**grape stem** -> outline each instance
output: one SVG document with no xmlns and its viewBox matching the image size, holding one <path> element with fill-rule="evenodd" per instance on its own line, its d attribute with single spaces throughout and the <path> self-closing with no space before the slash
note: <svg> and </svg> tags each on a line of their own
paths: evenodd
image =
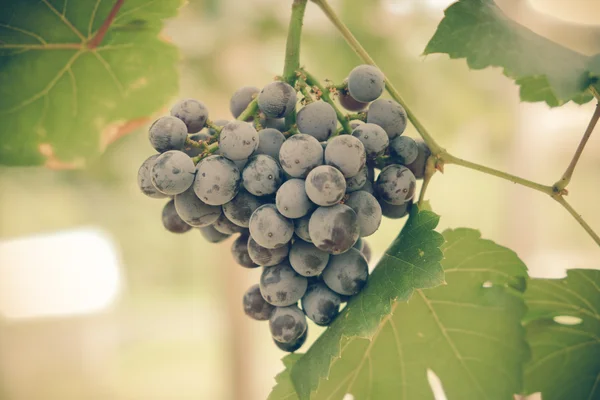
<svg viewBox="0 0 600 400">
<path fill-rule="evenodd" d="M 125 0 L 117 0 L 110 11 L 109 14 L 93 37 L 87 42 L 87 48 L 92 49 L 97 48 L 102 42 L 110 26 L 116 17 Z"/>
<path fill-rule="evenodd" d="M 343 128 L 343 133 L 347 134 L 351 134 L 352 130 L 350 126 L 348 118 L 343 114 L 337 105 L 333 100 L 330 95 L 330 91 L 321 84 L 320 81 L 311 74 L 302 68 L 298 73 L 309 85 L 317 88 L 320 92 L 320 96 L 323 100 L 331 105 L 335 112 L 338 120 Z"/>
<path fill-rule="evenodd" d="M 298 88 L 304 97 L 305 101 L 306 105 L 315 101 L 310 92 L 311 91 L 306 82 L 301 78 L 299 78 L 296 84 Z"/>
<path fill-rule="evenodd" d="M 435 156 L 429 156 L 427 160 L 425 170 L 423 182 L 420 193 L 418 201 L 419 210 L 420 210 L 425 199 L 425 195 L 430 182 L 433 176 L 437 172 L 436 165 L 436 161 Z"/>
<path fill-rule="evenodd" d="M 435 160 L 436 168 L 443 170 L 444 164 L 455 164 L 487 174 L 492 175 L 541 192 L 550 196 L 562 205 L 577 221 L 600 247 L 600 238 L 578 213 L 574 210 L 564 198 L 566 191 L 556 184 L 552 186 L 545 185 L 535 182 L 498 170 L 457 157 L 449 153 L 439 145 L 420 122 L 391 82 L 386 76 L 385 81 L 386 89 L 392 98 L 402 105 L 406 112 L 408 118 L 430 149 Z M 331 7 L 326 0 L 311 0 L 317 4 L 332 23 L 337 28 L 348 44 L 364 62 L 377 67 L 376 63 Z M 585 144 L 589 138 L 589 134 L 584 136 L 579 149 L 572 162 L 574 169 Z M 600 95 L 596 87 L 590 86 L 589 90 L 600 102 Z"/>
<path fill-rule="evenodd" d="M 293 0 L 292 9 L 286 45 L 285 61 L 282 79 L 293 87 L 297 78 L 296 72 L 300 67 L 300 52 L 301 36 L 304 16 L 307 3 L 308 0 Z"/>
<path fill-rule="evenodd" d="M 358 112 L 360 113 L 355 113 L 347 114 L 347 116 L 346 116 L 349 121 L 355 120 L 359 120 L 365 122 L 366 122 L 367 118 L 366 112 Z"/>
<path fill-rule="evenodd" d="M 257 100 L 255 97 L 249 104 L 245 110 L 238 116 L 237 120 L 240 121 L 245 121 L 252 117 L 253 117 L 259 112 Z M 217 129 L 217 132 L 221 133 L 220 132 L 221 128 Z"/>
</svg>

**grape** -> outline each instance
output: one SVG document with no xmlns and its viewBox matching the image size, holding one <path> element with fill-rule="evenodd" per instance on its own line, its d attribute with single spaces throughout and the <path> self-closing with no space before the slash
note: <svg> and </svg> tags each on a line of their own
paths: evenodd
<svg viewBox="0 0 600 400">
<path fill-rule="evenodd" d="M 255 96 L 259 93 L 259 89 L 255 87 L 249 86 L 244 86 L 237 90 L 232 96 L 230 100 L 230 110 L 234 118 L 238 118 L 248 106 L 252 101 Z"/>
<path fill-rule="evenodd" d="M 294 230 L 293 223 L 278 212 L 274 204 L 265 204 L 254 211 L 250 219 L 249 227 L 251 235 L 258 244 L 269 249 L 273 249 L 285 246 L 291 240 Z"/>
<path fill-rule="evenodd" d="M 309 222 L 312 214 L 308 214 L 301 218 L 294 220 L 294 233 L 301 239 L 307 242 L 313 243 L 309 234 Z"/>
<path fill-rule="evenodd" d="M 285 130 L 285 119 L 283 118 L 274 119 L 268 118 L 263 114 L 265 113 L 260 112 L 258 121 L 254 119 L 253 126 L 257 129 L 257 121 L 263 129 L 268 129 L 270 128 L 278 130 L 282 132 Z"/>
<path fill-rule="evenodd" d="M 289 261 L 293 269 L 299 274 L 307 277 L 320 275 L 326 266 L 328 262 L 330 255 L 326 252 L 319 249 L 312 244 L 301 240 L 296 240 L 292 246 L 289 255 Z"/>
<path fill-rule="evenodd" d="M 294 219 L 303 217 L 307 214 L 314 208 L 314 204 L 312 203 L 307 195 L 305 187 L 305 181 L 301 179 L 290 179 L 283 184 L 278 190 L 276 196 L 276 207 L 281 214 L 288 218 Z"/>
<path fill-rule="evenodd" d="M 341 90 L 337 93 L 339 94 L 338 99 L 341 106 L 348 111 L 357 112 L 363 111 L 368 105 L 368 102 L 362 102 L 358 101 L 351 96 L 347 90 Z"/>
<path fill-rule="evenodd" d="M 346 189 L 346 181 L 341 172 L 332 166 L 324 165 L 315 168 L 309 173 L 306 179 L 305 184 L 306 193 L 312 202 L 321 206 L 330 206 L 339 202 L 344 196 Z"/>
<path fill-rule="evenodd" d="M 255 284 L 248 289 L 245 293 L 243 297 L 243 305 L 245 314 L 251 318 L 257 320 L 261 321 L 268 320 L 273 312 L 275 307 L 266 302 L 262 297 L 260 293 L 260 289 L 258 284 Z"/>
<path fill-rule="evenodd" d="M 231 235 L 235 233 L 241 233 L 244 229 L 230 221 L 223 213 L 213 224 L 212 226 L 219 232 L 227 235 Z"/>
<path fill-rule="evenodd" d="M 359 237 L 355 244 L 352 247 L 362 252 L 364 245 L 365 241 L 360 237 Z"/>
<path fill-rule="evenodd" d="M 292 353 L 293 352 L 297 351 L 305 342 L 307 338 L 308 334 L 308 329 L 306 329 L 304 333 L 297 339 L 296 340 L 289 343 L 283 343 L 273 339 L 273 341 L 278 348 L 283 351 Z"/>
<path fill-rule="evenodd" d="M 374 196 L 364 191 L 359 191 L 350 194 L 345 204 L 353 209 L 357 216 L 357 220 L 360 230 L 360 236 L 365 237 L 369 236 L 376 232 L 381 223 L 382 217 L 382 210 L 380 204 Z"/>
<path fill-rule="evenodd" d="M 162 213 L 162 222 L 165 229 L 173 233 L 184 233 L 189 231 L 193 227 L 188 224 L 179 217 L 175 208 L 174 200 L 170 200 L 164 207 Z"/>
<path fill-rule="evenodd" d="M 369 123 L 360 125 L 353 131 L 352 135 L 357 138 L 363 143 L 367 158 L 375 158 L 380 155 L 384 154 L 389 144 L 389 139 L 384 129 L 377 125 Z"/>
<path fill-rule="evenodd" d="M 247 164 L 249 159 L 246 159 L 242 160 L 232 160 L 232 161 L 241 172 L 245 167 Z"/>
<path fill-rule="evenodd" d="M 353 130 L 360 126 L 365 124 L 366 123 L 360 120 L 353 120 L 349 122 L 351 129 Z"/>
<path fill-rule="evenodd" d="M 368 178 L 364 185 L 360 188 L 360 191 L 364 191 L 369 193 L 375 195 L 374 183 L 369 179 Z"/>
<path fill-rule="evenodd" d="M 219 243 L 229 238 L 230 236 L 217 231 L 211 224 L 207 226 L 199 228 L 201 234 L 206 241 L 210 243 Z"/>
<path fill-rule="evenodd" d="M 180 101 L 173 106 L 170 111 L 171 116 L 173 116 L 183 121 L 187 128 L 187 133 L 192 133 L 199 132 L 204 126 L 208 117 L 208 110 L 203 103 L 194 99 L 187 99 Z"/>
<path fill-rule="evenodd" d="M 416 185 L 416 179 L 412 172 L 406 167 L 394 164 L 386 167 L 381 171 L 375 184 L 375 188 L 378 195 L 381 199 L 391 204 L 397 205 L 401 205 L 410 200 L 414 197 Z"/>
<path fill-rule="evenodd" d="M 324 101 L 316 101 L 305 106 L 297 113 L 297 124 L 298 130 L 302 133 L 310 135 L 321 141 L 327 140 L 332 134 L 336 132 L 337 124 L 337 116 L 332 106 Z"/>
<path fill-rule="evenodd" d="M 156 159 L 151 171 L 152 182 L 157 189 L 161 192 L 168 195 L 176 195 L 185 191 L 191 186 L 194 181 L 195 173 L 195 167 L 191 158 L 181 151 L 171 150 L 162 154 Z"/>
<path fill-rule="evenodd" d="M 168 197 L 163 193 L 162 193 L 156 188 L 152 182 L 151 175 L 151 170 L 156 160 L 159 156 L 159 154 L 151 156 L 144 161 L 138 170 L 137 181 L 139 187 L 144 194 L 149 197 L 158 199 Z"/>
<path fill-rule="evenodd" d="M 149 139 L 152 146 L 160 153 L 171 150 L 179 150 L 183 148 L 187 137 L 187 127 L 183 121 L 173 116 L 164 116 L 155 121 L 149 128 Z"/>
<path fill-rule="evenodd" d="M 286 138 L 279 130 L 271 128 L 267 128 L 259 131 L 259 144 L 257 149 L 254 154 L 264 154 L 270 156 L 276 160 L 279 160 L 279 154 L 281 146 L 285 142 Z"/>
<path fill-rule="evenodd" d="M 412 201 L 407 202 L 401 205 L 396 205 L 390 204 L 384 201 L 381 201 L 380 204 L 382 211 L 383 216 L 387 218 L 394 219 L 399 219 L 404 217 L 409 214 L 410 209 L 411 204 L 412 206 Z"/>
<path fill-rule="evenodd" d="M 247 191 L 257 196 L 261 196 L 274 194 L 281 185 L 283 181 L 283 172 L 277 161 L 268 155 L 260 154 L 251 157 L 248 163 L 242 172 L 243 184 Z"/>
<path fill-rule="evenodd" d="M 269 320 L 270 329 L 273 339 L 281 343 L 294 343 L 301 338 L 307 329 L 307 322 L 304 313 L 299 309 L 297 305 L 292 305 L 287 307 L 276 307 Z"/>
<path fill-rule="evenodd" d="M 370 261 L 372 254 L 371 248 L 370 247 L 366 241 L 364 241 L 363 248 L 361 251 L 362 254 L 368 263 Z"/>
<path fill-rule="evenodd" d="M 301 301 L 302 308 L 309 319 L 310 319 L 320 326 L 328 326 L 335 318 L 339 313 L 341 301 L 340 295 L 331 290 L 322 282 L 312 283 L 307 289 L 306 292 Z"/>
<path fill-rule="evenodd" d="M 240 265 L 247 268 L 256 268 L 260 265 L 255 264 L 250 257 L 248 251 L 248 247 L 249 235 L 246 233 L 241 233 L 232 244 L 231 248 L 231 252 L 236 262 Z"/>
<path fill-rule="evenodd" d="M 286 140 L 280 148 L 279 160 L 284 171 L 292 177 L 299 178 L 305 178 L 312 169 L 323 163 L 323 149 L 320 143 L 312 136 L 305 134 L 295 134 Z"/>
<path fill-rule="evenodd" d="M 378 125 L 384 129 L 390 140 L 402 134 L 406 127 L 407 119 L 406 112 L 400 104 L 392 100 L 386 99 L 380 99 L 373 102 L 369 107 L 367 114 L 367 123 L 372 123 Z"/>
<path fill-rule="evenodd" d="M 348 76 L 348 93 L 356 100 L 365 103 L 373 101 L 380 97 L 385 87 L 384 74 L 377 68 L 371 65 L 360 65 L 353 69 Z"/>
<path fill-rule="evenodd" d="M 328 143 L 324 153 L 325 163 L 333 166 L 342 172 L 345 178 L 349 178 L 355 176 L 365 164 L 366 160 L 365 149 L 361 141 L 354 136 L 346 135 L 341 135 L 333 138 Z"/>
<path fill-rule="evenodd" d="M 273 266 L 282 262 L 287 258 L 289 251 L 289 246 L 287 245 L 280 247 L 276 249 L 268 249 L 260 246 L 251 236 L 248 241 L 248 251 L 249 255 L 253 262 L 259 265 L 264 266 Z"/>
<path fill-rule="evenodd" d="M 359 172 L 358 174 L 350 178 L 346 179 L 346 193 L 350 193 L 355 192 L 360 190 L 364 187 L 368 180 L 368 171 L 367 166 L 364 166 Z"/>
<path fill-rule="evenodd" d="M 224 126 L 219 136 L 219 146 L 220 154 L 231 160 L 244 160 L 251 156 L 258 146 L 259 142 L 258 132 L 248 123 L 240 121 L 231 121 Z"/>
<path fill-rule="evenodd" d="M 335 292 L 342 295 L 354 295 L 360 292 L 366 283 L 368 278 L 368 265 L 366 260 L 358 250 L 352 248 L 343 254 L 332 256 L 322 275 L 323 280 L 328 287 Z"/>
<path fill-rule="evenodd" d="M 275 306 L 283 307 L 295 304 L 305 293 L 307 286 L 307 279 L 296 273 L 288 263 L 284 262 L 270 267 L 264 267 L 260 279 L 260 290 L 263 297 L 267 302 Z"/>
<path fill-rule="evenodd" d="M 251 215 L 258 207 L 264 204 L 261 200 L 243 189 L 242 188 L 232 200 L 227 203 L 223 204 L 222 208 L 223 212 L 231 222 L 241 227 L 248 228 Z"/>
<path fill-rule="evenodd" d="M 265 86 L 258 95 L 257 99 L 259 109 L 269 118 L 281 118 L 287 116 L 295 109 L 297 100 L 296 92 L 292 86 L 284 82 L 276 81 Z"/>
<path fill-rule="evenodd" d="M 176 210 L 180 217 L 188 224 L 197 227 L 205 227 L 214 223 L 218 219 L 221 214 L 221 209 L 220 207 L 208 205 L 198 198 L 192 188 L 174 197 Z"/>
<path fill-rule="evenodd" d="M 319 207 L 312 215 L 309 222 L 309 235 L 316 247 L 331 254 L 340 254 L 345 252 L 353 246 L 359 236 L 359 228 L 356 213 L 348 206 L 340 204 L 330 207 Z"/>
<path fill-rule="evenodd" d="M 233 162 L 222 156 L 218 155 L 214 155 L 201 160 L 196 167 L 196 177 L 193 187 L 196 194 L 203 201 L 210 205 L 222 205 L 232 200 L 237 194 L 239 190 L 241 179 L 239 170 Z"/>
<path fill-rule="evenodd" d="M 405 166 L 410 169 L 413 173 L 416 179 L 423 179 L 425 172 L 426 164 L 427 160 L 431 154 L 429 147 L 422 141 L 416 141 L 419 150 L 418 155 L 415 161 Z"/>
<path fill-rule="evenodd" d="M 396 157 L 395 159 L 399 164 L 406 165 L 413 163 L 417 159 L 419 152 L 419 148 L 415 140 L 407 136 L 399 136 L 390 141 L 390 152 L 392 156 Z"/>
</svg>

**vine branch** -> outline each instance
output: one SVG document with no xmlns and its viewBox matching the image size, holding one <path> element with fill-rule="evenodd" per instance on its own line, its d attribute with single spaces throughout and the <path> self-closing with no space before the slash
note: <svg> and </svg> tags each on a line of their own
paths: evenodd
<svg viewBox="0 0 600 400">
<path fill-rule="evenodd" d="M 101 26 L 92 38 L 88 41 L 87 45 L 88 49 L 93 49 L 99 46 L 104 38 L 110 26 L 116 17 L 125 0 L 117 0 L 110 11 L 109 14 Z"/>
<path fill-rule="evenodd" d="M 300 67 L 300 53 L 301 35 L 305 11 L 308 0 L 294 0 L 292 6 L 292 10 L 288 33 L 286 44 L 285 61 L 283 75 L 283 80 L 293 87 L 297 78 L 296 72 Z"/>
<path fill-rule="evenodd" d="M 569 165 L 559 181 L 554 184 L 554 188 L 556 192 L 562 192 L 567 186 L 570 182 L 572 176 L 576 166 L 587 143 L 597 123 L 600 118 L 600 103 L 598 103 L 595 110 L 593 115 L 574 155 Z"/>
<path fill-rule="evenodd" d="M 583 228 L 592 238 L 600 247 L 600 236 L 598 236 L 591 227 L 584 219 L 565 199 L 563 195 L 558 195 L 553 197 L 556 201 L 564 207 Z"/>
</svg>

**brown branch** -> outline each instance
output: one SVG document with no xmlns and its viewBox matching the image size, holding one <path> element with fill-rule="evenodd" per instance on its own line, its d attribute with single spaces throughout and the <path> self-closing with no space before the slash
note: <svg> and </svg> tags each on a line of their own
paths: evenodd
<svg viewBox="0 0 600 400">
<path fill-rule="evenodd" d="M 109 14 L 101 26 L 92 38 L 88 41 L 87 46 L 89 49 L 93 49 L 99 46 L 104 38 L 110 26 L 116 17 L 125 0 L 117 0 L 113 6 Z"/>
</svg>

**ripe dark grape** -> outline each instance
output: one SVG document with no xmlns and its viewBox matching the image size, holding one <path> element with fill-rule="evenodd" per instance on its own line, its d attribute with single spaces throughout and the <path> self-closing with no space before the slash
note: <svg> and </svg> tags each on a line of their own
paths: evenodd
<svg viewBox="0 0 600 400">
<path fill-rule="evenodd" d="M 355 176 L 364 166 L 366 162 L 366 158 L 365 149 L 361 141 L 355 137 L 350 135 L 341 135 L 335 137 L 329 141 L 325 150 L 324 155 L 325 163 L 334 167 L 341 171 L 345 178 L 349 178 Z"/>
<path fill-rule="evenodd" d="M 339 204 L 331 207 L 320 207 L 312 213 L 309 223 L 309 235 L 316 247 L 331 254 L 340 254 L 345 252 L 353 246 L 359 236 L 359 228 L 356 213 L 349 207 L 343 204 Z"/>
<path fill-rule="evenodd" d="M 312 243 L 312 240 L 309 233 L 309 222 L 312 214 L 308 214 L 301 218 L 294 220 L 294 234 L 304 241 Z"/>
<path fill-rule="evenodd" d="M 249 235 L 246 233 L 241 233 L 236 240 L 232 243 L 231 252 L 236 262 L 240 265 L 246 268 L 256 268 L 260 265 L 255 264 L 250 257 L 248 251 L 248 247 Z"/>
<path fill-rule="evenodd" d="M 390 219 L 400 219 L 408 215 L 412 201 L 407 202 L 401 205 L 396 205 L 390 204 L 384 201 L 380 201 L 380 205 L 382 210 L 382 215 Z"/>
<path fill-rule="evenodd" d="M 276 307 L 269 320 L 270 329 L 273 339 L 281 343 L 294 343 L 303 336 L 307 329 L 307 322 L 304 313 L 299 309 L 297 305 L 292 305 L 287 307 Z"/>
<path fill-rule="evenodd" d="M 149 128 L 149 139 L 152 146 L 160 153 L 171 150 L 179 150 L 183 149 L 188 133 L 188 129 L 183 121 L 173 116 L 164 116 L 155 121 Z"/>
<path fill-rule="evenodd" d="M 217 231 L 212 225 L 209 225 L 204 227 L 200 227 L 199 229 L 202 236 L 207 242 L 215 244 L 223 241 L 229 238 L 231 236 Z"/>
<path fill-rule="evenodd" d="M 244 160 L 250 157 L 257 148 L 259 144 L 259 139 L 258 132 L 248 123 L 240 121 L 231 121 L 224 126 L 219 136 L 219 146 L 220 154 L 231 160 Z"/>
<path fill-rule="evenodd" d="M 259 137 L 259 144 L 254 154 L 264 154 L 270 156 L 276 160 L 279 160 L 279 154 L 281 146 L 285 142 L 286 138 L 279 130 L 271 128 L 266 128 L 258 131 Z"/>
<path fill-rule="evenodd" d="M 410 169 L 413 173 L 416 179 L 423 179 L 425 174 L 426 164 L 428 158 L 431 154 L 429 147 L 422 141 L 417 141 L 418 151 L 419 151 L 416 160 L 412 163 L 405 166 Z"/>
<path fill-rule="evenodd" d="M 348 90 L 351 96 L 356 100 L 365 103 L 373 101 L 380 97 L 385 87 L 385 78 L 383 73 L 376 67 L 369 65 L 360 65 L 353 69 L 348 76 Z"/>
<path fill-rule="evenodd" d="M 406 112 L 400 104 L 392 100 L 386 99 L 380 99 L 373 102 L 369 107 L 367 114 L 367 123 L 372 123 L 378 125 L 384 129 L 390 140 L 402 134 L 406 127 L 407 119 Z"/>
<path fill-rule="evenodd" d="M 319 165 L 323 164 L 323 149 L 320 143 L 312 136 L 304 134 L 296 134 L 286 140 L 280 148 L 279 160 L 284 171 L 292 177 L 299 178 L 305 178 L 312 169 Z"/>
<path fill-rule="evenodd" d="M 350 178 L 346 179 L 346 193 L 350 193 L 355 192 L 360 190 L 364 187 L 368 180 L 368 169 L 365 165 L 359 172 L 358 174 Z"/>
<path fill-rule="evenodd" d="M 192 229 L 192 226 L 183 221 L 177 213 L 175 207 L 174 200 L 170 200 L 164 207 L 162 213 L 162 223 L 166 230 L 173 233 L 183 233 L 187 232 Z"/>
<path fill-rule="evenodd" d="M 299 274 L 307 277 L 320 275 L 325 268 L 328 262 L 330 256 L 329 253 L 319 249 L 311 243 L 300 240 L 296 240 L 291 247 L 289 254 L 289 261 L 293 269 Z"/>
<path fill-rule="evenodd" d="M 284 307 L 297 303 L 305 293 L 307 286 L 307 279 L 295 272 L 287 262 L 268 267 L 264 267 L 260 279 L 260 290 L 263 297 L 267 302 L 275 306 Z"/>
<path fill-rule="evenodd" d="M 248 228 L 249 226 L 250 218 L 253 212 L 263 204 L 262 200 L 251 194 L 242 188 L 233 199 L 222 206 L 222 210 L 229 220 L 238 226 Z"/>
<path fill-rule="evenodd" d="M 380 155 L 384 154 L 389 144 L 389 139 L 384 129 L 377 125 L 368 123 L 367 124 L 363 124 L 354 129 L 352 135 L 358 139 L 363 143 L 366 154 L 368 158 L 375 158 Z"/>
<path fill-rule="evenodd" d="M 233 162 L 222 156 L 218 155 L 214 155 L 203 159 L 196 167 L 196 177 L 193 187 L 196 194 L 201 200 L 210 205 L 222 205 L 232 200 L 237 194 L 240 188 L 241 178 L 239 169 Z"/>
<path fill-rule="evenodd" d="M 416 185 L 416 180 L 414 175 L 407 167 L 393 164 L 386 167 L 381 171 L 375 185 L 376 192 L 381 199 L 391 204 L 397 205 L 401 205 L 412 199 L 414 196 Z"/>
<path fill-rule="evenodd" d="M 291 179 L 282 184 L 276 195 L 276 207 L 281 214 L 288 218 L 294 219 L 303 217 L 311 211 L 315 206 L 310 200 L 306 192 L 305 185 L 305 181 L 301 179 Z"/>
<path fill-rule="evenodd" d="M 181 151 L 171 150 L 160 155 L 155 161 L 151 171 L 152 182 L 155 187 L 161 192 L 168 195 L 176 195 L 185 191 L 191 186 L 194 181 L 195 173 L 195 167 L 191 158 Z"/>
<path fill-rule="evenodd" d="M 294 227 L 293 223 L 278 212 L 274 204 L 265 204 L 254 211 L 251 217 L 249 225 L 250 232 L 255 241 L 263 247 L 273 249 L 285 246 L 291 239 L 294 231 Z"/>
<path fill-rule="evenodd" d="M 267 267 L 276 265 L 283 262 L 288 257 L 289 249 L 289 245 L 282 246 L 276 249 L 270 249 L 260 246 L 251 236 L 248 241 L 248 253 L 253 262 L 261 266 Z"/>
<path fill-rule="evenodd" d="M 338 203 L 344 196 L 346 189 L 346 181 L 342 173 L 337 169 L 331 166 L 323 165 L 315 168 L 309 173 L 306 179 L 305 184 L 306 193 L 311 201 L 316 204 L 322 206 L 330 206 Z"/>
<path fill-rule="evenodd" d="M 297 351 L 306 341 L 308 334 L 308 329 L 306 329 L 302 335 L 297 339 L 294 341 L 287 343 L 283 343 L 273 339 L 273 341 L 278 348 L 283 351 L 292 353 L 293 352 Z"/>
<path fill-rule="evenodd" d="M 232 222 L 222 213 L 221 216 L 211 225 L 219 232 L 227 235 L 231 235 L 237 233 L 243 232 L 245 229 L 237 225 Z"/>
<path fill-rule="evenodd" d="M 362 249 L 363 251 L 365 241 L 360 237 L 359 238 L 353 246 L 353 248 L 357 249 L 358 250 L 362 253 Z"/>
<path fill-rule="evenodd" d="M 238 118 L 248 106 L 259 92 L 258 88 L 251 86 L 244 86 L 237 90 L 232 96 L 230 100 L 230 110 L 234 118 Z"/>
<path fill-rule="evenodd" d="M 151 171 L 157 158 L 159 157 L 159 153 L 151 156 L 143 162 L 138 171 L 137 180 L 138 185 L 142 192 L 147 196 L 151 198 L 156 198 L 156 199 L 169 197 L 166 194 L 162 193 L 156 188 L 152 182 Z"/>
<path fill-rule="evenodd" d="M 413 139 L 407 136 L 399 136 L 390 141 L 390 151 L 391 155 L 395 157 L 395 161 L 403 165 L 407 165 L 415 162 L 418 156 L 419 152 L 419 148 L 417 142 Z"/>
<path fill-rule="evenodd" d="M 221 207 L 208 205 L 198 198 L 192 187 L 186 191 L 175 196 L 174 200 L 176 210 L 180 217 L 187 223 L 195 227 L 205 227 L 214 223 L 218 219 L 221 214 Z"/>
<path fill-rule="evenodd" d="M 339 97 L 338 97 L 340 105 L 345 109 L 349 111 L 355 112 L 359 112 L 364 110 L 368 107 L 368 102 L 362 102 L 358 101 L 352 97 L 347 89 L 339 90 Z"/>
<path fill-rule="evenodd" d="M 203 103 L 194 99 L 186 99 L 180 101 L 173 106 L 170 111 L 171 115 L 183 121 L 187 128 L 187 133 L 195 133 L 200 131 L 204 126 L 208 117 L 208 110 Z"/>
<path fill-rule="evenodd" d="M 260 289 L 258 284 L 255 284 L 248 289 L 245 293 L 243 297 L 243 306 L 245 314 L 251 318 L 257 320 L 261 321 L 268 320 L 274 311 L 275 307 L 265 301 L 260 293 Z"/>
<path fill-rule="evenodd" d="M 341 299 L 340 295 L 330 289 L 322 282 L 317 282 L 308 286 L 306 292 L 301 301 L 302 308 L 309 319 L 321 326 L 328 326 L 335 318 L 339 314 L 339 310 L 341 303 Z"/>
<path fill-rule="evenodd" d="M 247 191 L 257 196 L 261 196 L 274 194 L 281 185 L 283 181 L 283 172 L 277 161 L 268 155 L 260 154 L 251 157 L 243 170 L 242 175 L 243 185 Z"/>
<path fill-rule="evenodd" d="M 296 92 L 292 86 L 284 82 L 277 81 L 269 84 L 262 89 L 258 95 L 257 99 L 259 109 L 269 118 L 281 118 L 287 116 L 295 109 L 297 100 Z"/>
<path fill-rule="evenodd" d="M 310 135 L 314 137 L 319 141 L 327 140 L 332 134 L 336 132 L 337 124 L 337 116 L 332 106 L 324 101 L 316 101 L 305 106 L 297 113 L 297 124 L 298 130 L 302 133 Z"/>
<path fill-rule="evenodd" d="M 360 292 L 366 283 L 368 278 L 368 264 L 365 258 L 358 250 L 352 248 L 342 254 L 332 256 L 322 275 L 323 280 L 328 287 L 335 292 L 342 295 L 354 295 Z"/>
<path fill-rule="evenodd" d="M 360 236 L 363 237 L 369 236 L 376 232 L 381 223 L 382 217 L 382 209 L 379 203 L 375 197 L 367 192 L 363 191 L 357 191 L 349 195 L 345 203 L 348 206 L 354 210 L 357 216 L 357 220 L 360 230 Z"/>
</svg>

